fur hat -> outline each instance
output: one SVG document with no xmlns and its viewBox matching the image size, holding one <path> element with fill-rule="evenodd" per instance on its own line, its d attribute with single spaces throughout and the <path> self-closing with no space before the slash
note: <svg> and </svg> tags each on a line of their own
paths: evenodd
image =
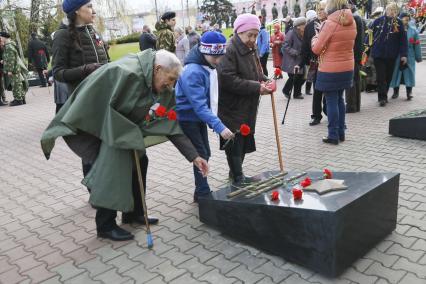
<svg viewBox="0 0 426 284">
<path fill-rule="evenodd" d="M 295 18 L 293 21 L 293 27 L 296 27 L 301 25 L 305 25 L 306 23 L 307 22 L 305 17 L 297 17 L 299 18 Z"/>
</svg>

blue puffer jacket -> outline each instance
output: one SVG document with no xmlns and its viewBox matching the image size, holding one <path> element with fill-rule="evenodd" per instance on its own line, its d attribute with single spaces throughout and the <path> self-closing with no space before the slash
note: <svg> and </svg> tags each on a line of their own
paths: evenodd
<svg viewBox="0 0 426 284">
<path fill-rule="evenodd" d="M 383 16 L 374 21 L 372 25 L 374 39 L 373 40 L 372 52 L 371 56 L 374 58 L 391 58 L 396 59 L 398 56 L 403 57 L 407 57 L 408 46 L 407 37 L 404 27 L 400 19 L 397 18 L 395 19 Z M 394 27 L 393 21 L 395 21 L 396 27 Z"/>
<path fill-rule="evenodd" d="M 175 89 L 176 99 L 176 111 L 178 116 L 178 120 L 183 121 L 200 121 L 204 122 L 217 133 L 219 134 L 226 128 L 219 118 L 214 114 L 212 112 L 210 108 L 210 76 L 208 71 L 202 67 L 205 66 L 212 68 L 198 49 L 198 44 L 191 49 L 191 50 L 185 60 L 185 67 L 177 82 Z"/>
</svg>

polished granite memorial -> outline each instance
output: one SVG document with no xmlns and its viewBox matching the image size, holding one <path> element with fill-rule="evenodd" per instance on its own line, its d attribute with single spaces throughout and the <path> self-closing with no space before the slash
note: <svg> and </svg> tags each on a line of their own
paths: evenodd
<svg viewBox="0 0 426 284">
<path fill-rule="evenodd" d="M 304 191 L 302 200 L 294 200 L 291 191 L 291 186 L 282 185 L 274 190 L 279 192 L 279 200 L 271 201 L 271 190 L 254 195 L 240 194 L 229 198 L 230 193 L 236 191 L 227 185 L 210 195 L 199 199 L 199 214 L 201 222 L 216 228 L 224 234 L 260 249 L 311 269 L 324 275 L 333 277 L 339 275 L 356 260 L 361 257 L 396 228 L 397 216 L 399 181 L 399 174 L 393 173 L 375 173 L 335 172 L 333 178 L 343 180 L 348 189 L 320 195 L 316 192 Z M 284 179 L 290 176 L 300 176 L 299 181 L 308 176 L 315 180 L 323 175 L 319 172 L 311 172 L 306 175 L 295 173 L 285 174 Z M 257 176 L 263 180 L 275 173 L 268 172 Z"/>
<path fill-rule="evenodd" d="M 416 110 L 400 116 L 390 119 L 389 124 L 389 134 L 399 137 L 415 139 L 426 140 L 426 110 Z"/>
</svg>

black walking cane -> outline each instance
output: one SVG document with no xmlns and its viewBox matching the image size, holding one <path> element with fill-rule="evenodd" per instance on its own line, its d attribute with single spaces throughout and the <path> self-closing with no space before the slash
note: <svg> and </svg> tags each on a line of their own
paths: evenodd
<svg viewBox="0 0 426 284">
<path fill-rule="evenodd" d="M 147 208 L 146 203 L 144 186 L 143 185 L 143 181 L 139 157 L 137 150 L 134 150 L 134 157 L 136 165 L 137 175 L 138 175 L 139 187 L 141 195 L 142 204 L 144 213 L 144 217 L 145 221 L 147 238 L 147 245 L 150 250 L 153 246 L 153 241 L 148 220 Z"/>
<path fill-rule="evenodd" d="M 286 106 L 285 112 L 282 120 L 282 125 L 284 125 L 287 112 L 289 105 L 290 99 L 291 101 L 292 91 L 290 91 L 290 92 Z M 297 74 L 299 72 L 300 68 L 300 67 L 296 65 L 294 68 L 294 74 Z M 293 85 L 292 89 L 294 89 L 294 78 L 292 79 L 293 81 Z"/>
</svg>

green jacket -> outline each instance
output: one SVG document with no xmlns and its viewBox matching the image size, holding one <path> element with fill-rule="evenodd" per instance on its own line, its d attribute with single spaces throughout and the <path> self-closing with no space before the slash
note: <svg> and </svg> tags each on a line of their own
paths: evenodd
<svg viewBox="0 0 426 284">
<path fill-rule="evenodd" d="M 186 137 L 182 133 L 176 121 L 166 119 L 162 120 L 155 120 L 147 124 L 145 118 L 151 106 L 158 102 L 169 110 L 175 106 L 175 99 L 173 93 L 167 92 L 157 95 L 152 92 L 152 81 L 155 52 L 149 49 L 103 66 L 86 78 L 76 89 L 42 135 L 41 147 L 48 160 L 57 138 L 63 136 L 70 148 L 84 159 L 90 156 L 95 157 L 93 166 L 91 170 L 81 183 L 91 188 L 90 202 L 95 206 L 126 212 L 133 211 L 132 183 L 133 157 L 133 149 L 139 150 L 139 156 L 143 155 L 147 147 L 164 142 L 169 138 L 188 160 L 192 161 L 198 155 L 195 149 Z M 81 147 L 71 147 L 69 139 L 81 140 Z M 91 143 L 96 146 L 88 150 L 87 143 Z"/>
<path fill-rule="evenodd" d="M 157 22 L 155 26 L 157 33 L 156 31 L 157 39 L 156 48 L 157 50 L 164 49 L 173 53 L 175 53 L 176 49 L 176 41 L 174 33 L 172 30 L 170 26 L 163 22 Z"/>
<path fill-rule="evenodd" d="M 27 91 L 29 86 L 27 80 L 28 70 L 21 58 L 20 58 L 16 44 L 12 41 L 7 42 L 4 47 L 3 60 L 4 61 L 3 68 L 3 73 L 7 74 L 9 72 L 13 73 L 13 76 L 18 76 L 19 80 L 20 81 L 24 82 L 24 90 Z M 7 80 L 11 79 L 7 76 L 4 77 Z M 5 82 L 7 87 L 8 83 L 9 82 Z"/>
</svg>

